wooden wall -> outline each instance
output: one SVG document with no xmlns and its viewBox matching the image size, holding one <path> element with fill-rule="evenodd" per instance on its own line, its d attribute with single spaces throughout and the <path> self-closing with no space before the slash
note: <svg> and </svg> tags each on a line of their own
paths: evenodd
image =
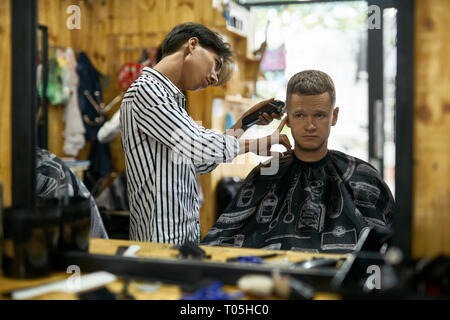
<svg viewBox="0 0 450 320">
<path fill-rule="evenodd" d="M 230 82 L 224 88 L 211 88 L 198 92 L 188 93 L 188 109 L 194 120 L 201 121 L 203 126 L 211 129 L 212 121 L 211 105 L 214 98 L 246 92 L 252 89 L 252 80 L 256 62 L 246 57 L 246 39 L 225 30 L 225 20 L 219 11 L 213 9 L 210 0 L 94 0 L 90 1 L 38 0 L 38 22 L 49 27 L 49 44 L 54 46 L 69 47 L 86 52 L 94 65 L 101 73 L 109 77 L 109 86 L 104 91 L 104 101 L 108 102 L 120 92 L 117 80 L 117 73 L 122 63 L 138 61 L 142 47 L 157 47 L 162 41 L 165 35 L 176 25 L 183 22 L 192 21 L 202 23 L 223 33 L 232 45 L 238 58 L 239 70 Z M 201 218 L 202 234 L 206 233 L 215 221 L 215 200 L 215 186 L 222 175 L 227 173 L 227 166 L 223 166 L 213 174 L 200 176 L 200 181 L 206 200 L 200 212 Z M 49 150 L 61 157 L 65 156 L 62 150 L 64 125 L 62 121 L 63 105 L 50 107 L 49 120 Z M 113 160 L 113 169 L 118 175 L 126 169 L 119 135 L 110 144 Z M 81 30 L 69 30 L 66 26 L 66 21 L 69 16 L 66 12 L 66 8 L 73 3 L 81 8 Z M 80 153 L 77 159 L 87 159 L 89 152 L 89 142 Z M 244 178 L 251 168 L 247 166 L 238 175 Z M 107 114 L 110 118 L 119 107 L 119 104 Z"/>
<path fill-rule="evenodd" d="M 11 204 L 12 199 L 11 192 L 11 173 L 12 169 L 11 164 L 11 39 L 11 28 L 10 1 L 0 0 L 0 73 L 2 76 L 2 82 L 0 86 L 0 180 L 3 185 L 3 196 L 4 204 L 9 207 Z"/>
<path fill-rule="evenodd" d="M 412 251 L 414 256 L 419 257 L 425 256 L 432 257 L 440 253 L 450 254 L 450 34 L 449 30 L 450 18 L 450 1 L 434 0 L 416 0 L 415 27 L 415 66 L 414 75 L 415 79 L 414 134 L 414 166 L 413 209 L 414 210 Z"/>
<path fill-rule="evenodd" d="M 49 27 L 49 44 L 54 46 L 69 47 L 86 52 L 95 67 L 109 79 L 109 85 L 104 91 L 104 101 L 109 102 L 120 92 L 117 80 L 117 73 L 121 65 L 126 62 L 134 62 L 138 60 L 142 48 L 158 46 L 167 32 L 178 23 L 195 19 L 194 11 L 204 22 L 212 20 L 212 10 L 206 10 L 208 1 L 171 1 L 139 0 L 127 1 L 115 0 L 73 1 L 38 0 L 38 22 Z M 60 156 L 64 156 L 62 149 L 64 125 L 62 119 L 63 106 L 52 106 L 50 111 L 49 140 L 49 150 Z M 113 170 L 119 173 L 124 171 L 124 160 L 119 136 L 110 143 L 113 159 Z M 77 4 L 81 10 L 81 28 L 69 30 L 66 26 L 66 21 L 70 15 L 66 13 L 67 6 Z M 89 151 L 89 142 L 80 153 L 78 159 L 87 159 Z M 118 109 L 120 104 L 117 104 L 108 114 L 109 118 Z"/>
</svg>

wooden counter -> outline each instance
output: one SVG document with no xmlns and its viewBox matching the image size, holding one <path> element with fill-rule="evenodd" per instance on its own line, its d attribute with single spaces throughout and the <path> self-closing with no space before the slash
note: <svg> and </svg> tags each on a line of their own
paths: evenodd
<svg viewBox="0 0 450 320">
<path fill-rule="evenodd" d="M 312 259 L 314 257 L 322 257 L 345 258 L 348 256 L 342 255 L 309 253 L 305 252 L 265 250 L 241 248 L 202 246 L 200 247 L 210 256 L 210 260 L 216 262 L 224 262 L 229 258 L 240 256 L 253 255 L 260 255 L 272 253 L 278 253 L 276 257 L 265 259 L 269 263 L 298 262 Z M 138 242 L 132 241 L 118 240 L 91 239 L 89 252 L 93 254 L 98 254 L 115 255 L 119 246 L 129 246 L 133 244 L 139 245 L 141 249 L 135 255 L 141 257 L 171 259 L 177 259 L 178 250 L 171 249 L 173 245 L 166 244 Z M 139 300 L 176 300 L 181 298 L 183 293 L 177 285 L 161 284 L 157 290 L 153 292 L 143 292 L 140 289 L 143 284 L 156 284 L 153 282 L 147 282 L 131 281 L 129 285 L 128 292 Z M 72 275 L 64 272 L 56 272 L 47 277 L 36 279 L 18 279 L 6 278 L 0 275 L 0 295 L 18 289 L 35 286 L 51 282 L 65 279 Z M 77 295 L 60 292 L 56 292 L 37 297 L 36 300 L 67 300 L 78 299 Z M 106 286 L 111 292 L 118 293 L 123 289 L 123 283 L 120 279 Z M 316 295 L 315 299 L 332 299 L 336 298 L 335 296 L 321 293 Z M 232 286 L 225 286 L 225 290 L 231 293 L 237 291 L 237 288 Z M 6 299 L 2 296 L 0 299 Z"/>
</svg>

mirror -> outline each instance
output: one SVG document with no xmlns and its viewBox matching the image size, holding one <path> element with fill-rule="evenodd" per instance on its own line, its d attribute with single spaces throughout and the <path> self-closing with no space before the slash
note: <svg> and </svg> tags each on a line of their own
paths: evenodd
<svg viewBox="0 0 450 320">
<path fill-rule="evenodd" d="M 372 143 L 369 131 L 368 138 L 374 149 L 374 158 L 384 158 L 379 167 L 384 170 L 384 175 L 391 183 L 395 183 L 395 195 L 398 211 L 404 213 L 395 217 L 394 226 L 396 232 L 395 243 L 403 249 L 408 256 L 410 250 L 411 221 L 412 139 L 412 60 L 412 19 L 409 7 L 398 4 L 396 15 L 396 23 L 391 11 L 383 11 L 384 25 L 392 27 L 390 34 L 386 33 L 385 38 L 390 40 L 389 45 L 394 44 L 393 39 L 397 38 L 397 50 L 396 59 L 392 58 L 393 47 L 388 51 L 380 51 L 389 63 L 384 66 L 391 69 L 386 72 L 390 83 L 378 82 L 377 86 L 385 87 L 382 96 L 384 111 L 379 111 L 375 99 L 367 104 L 369 116 L 366 123 L 373 125 L 373 134 Z M 13 190 L 14 206 L 20 203 L 33 204 L 32 196 L 23 196 L 23 190 L 34 193 L 33 189 L 35 178 L 34 170 L 28 171 L 29 167 L 34 167 L 34 143 L 35 139 L 30 128 L 35 128 L 35 112 L 29 112 L 29 106 L 36 107 L 36 102 L 28 96 L 37 97 L 36 90 L 29 80 L 26 87 L 13 80 L 13 110 L 18 108 L 19 103 L 17 99 L 29 99 L 21 104 L 24 112 L 19 116 L 13 116 L 13 141 L 20 141 L 17 134 L 21 135 L 25 132 L 31 133 L 26 138 L 27 144 L 20 144 L 13 152 L 15 167 L 20 169 L 13 170 L 14 177 Z M 113 47 L 109 38 L 105 34 L 101 37 L 96 37 L 103 42 L 94 43 L 102 46 L 102 54 L 98 54 L 95 48 L 89 46 L 78 38 L 71 38 L 71 33 L 76 32 L 80 35 L 88 30 L 97 30 L 104 33 L 100 25 L 85 27 L 81 19 L 81 30 L 73 30 L 61 28 L 61 22 L 56 26 L 50 25 L 46 22 L 51 21 L 45 14 L 40 14 L 41 19 L 47 21 L 38 21 L 48 28 L 49 38 L 55 40 L 50 35 L 60 32 L 62 37 L 55 38 L 62 42 L 53 45 L 70 46 L 76 46 L 81 50 L 90 50 L 92 59 L 104 70 L 114 63 L 114 57 L 108 49 Z M 19 42 L 13 41 L 15 48 L 22 53 L 14 56 L 15 61 L 23 60 L 19 63 L 13 63 L 13 73 L 23 80 L 26 76 L 30 79 L 35 78 L 35 69 L 31 73 L 20 66 L 23 61 L 32 61 L 37 50 L 31 43 L 36 43 L 37 11 L 44 11 L 42 2 L 37 1 L 35 7 L 31 9 L 28 20 L 33 28 L 34 37 L 24 38 L 23 45 L 19 50 Z M 370 93 L 372 75 L 370 69 L 377 67 L 371 64 L 370 56 L 371 40 L 381 39 L 376 36 L 372 37 L 369 31 L 367 47 L 369 52 L 367 85 Z M 117 51 L 125 60 L 139 55 L 139 50 Z M 148 35 L 153 43 L 158 43 L 163 36 L 163 32 L 158 31 L 153 34 Z M 104 13 L 107 9 L 99 3 L 88 9 Z M 140 46 L 132 43 L 126 43 L 127 37 L 119 37 L 119 41 L 123 41 L 125 46 L 136 48 Z M 379 137 L 390 140 L 390 147 L 386 150 L 380 147 L 387 145 L 380 142 Z M 104 94 L 113 98 L 115 87 L 110 83 L 109 91 Z M 392 146 L 394 142 L 393 128 L 395 120 L 395 152 Z M 378 75 L 372 81 L 383 80 L 383 76 Z M 393 168 L 393 152 L 395 156 L 395 173 L 392 172 Z M 402 74 L 402 81 L 396 78 L 395 74 Z M 103 78 L 103 85 L 108 85 L 108 78 Z M 32 95 L 23 95 L 23 90 L 28 90 Z M 384 48 L 380 41 L 373 46 Z M 24 114 L 31 117 L 30 121 L 25 121 Z M 12 23 L 17 27 L 20 20 L 16 20 Z M 81 14 L 84 9 L 88 10 L 87 5 L 83 4 Z M 337 95 L 345 95 L 342 89 Z M 72 15 L 62 15 L 63 18 L 68 18 Z M 26 64 L 26 69 L 31 70 L 30 65 Z M 389 118 L 389 123 L 381 120 Z M 15 179 L 22 176 L 22 180 Z M 28 24 L 29 34 L 31 29 Z M 124 159 L 119 157 L 119 162 Z M 397 24 L 397 30 L 393 27 Z M 391 109 L 395 105 L 396 110 Z M 385 70 L 381 68 L 376 71 Z"/>
</svg>

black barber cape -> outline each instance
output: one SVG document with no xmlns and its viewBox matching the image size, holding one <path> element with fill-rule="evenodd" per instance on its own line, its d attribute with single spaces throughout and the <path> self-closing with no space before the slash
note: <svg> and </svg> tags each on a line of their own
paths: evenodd
<svg viewBox="0 0 450 320">
<path fill-rule="evenodd" d="M 44 149 L 36 148 L 36 193 L 39 198 L 48 199 L 56 199 L 60 196 L 66 195 L 71 198 L 74 197 L 89 198 L 91 205 L 91 238 L 103 238 L 108 239 L 108 235 L 98 208 L 92 196 L 84 184 L 62 159 Z"/>
<path fill-rule="evenodd" d="M 304 162 L 296 158 L 294 153 L 290 152 L 279 160 L 279 170 L 273 175 L 263 174 L 263 169 L 275 164 L 259 165 L 248 175 L 238 193 L 201 242 L 205 245 L 211 245 L 318 252 L 347 252 L 352 251 L 365 228 L 370 228 L 381 236 L 390 233 L 394 202 L 391 192 L 377 171 L 369 163 L 337 151 L 329 150 L 324 158 L 316 162 Z"/>
</svg>

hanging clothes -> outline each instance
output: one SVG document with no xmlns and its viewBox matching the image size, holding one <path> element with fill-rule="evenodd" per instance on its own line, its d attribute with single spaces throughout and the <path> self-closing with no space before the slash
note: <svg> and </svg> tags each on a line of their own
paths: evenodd
<svg viewBox="0 0 450 320">
<path fill-rule="evenodd" d="M 135 80 L 141 75 L 143 70 L 146 66 L 147 65 L 129 62 L 128 63 L 124 63 L 120 68 L 118 74 L 119 85 L 122 90 L 124 91 L 128 90 L 128 89 Z"/>
<path fill-rule="evenodd" d="M 68 62 L 64 69 L 63 76 L 63 81 L 70 91 L 70 95 L 66 103 L 63 118 L 65 125 L 64 137 L 65 139 L 63 149 L 64 153 L 69 156 L 76 157 L 85 144 L 85 139 L 84 135 L 86 131 L 83 122 L 78 101 L 78 86 L 79 80 L 76 68 L 77 68 L 77 64 L 74 52 L 72 48 L 67 48 L 62 57 Z"/>
<path fill-rule="evenodd" d="M 330 150 L 324 158 L 316 162 L 304 162 L 296 158 L 292 151 L 280 159 L 278 172 L 274 175 L 263 175 L 261 169 L 261 165 L 254 169 L 245 180 L 239 192 L 204 238 L 202 244 L 213 245 L 301 251 L 344 253 L 354 250 L 361 235 L 365 229 L 371 228 L 375 239 L 382 243 L 392 234 L 391 227 L 395 203 L 389 189 L 377 171 L 368 163 L 340 152 Z"/>
<path fill-rule="evenodd" d="M 91 147 L 89 157 L 91 164 L 90 168 L 85 174 L 85 184 L 91 192 L 98 181 L 103 178 L 111 171 L 112 167 L 111 154 L 109 144 L 100 143 L 97 139 L 97 133 L 106 118 L 100 111 L 95 108 L 85 95 L 85 90 L 89 93 L 91 97 L 97 97 L 97 101 L 102 101 L 102 89 L 100 81 L 101 74 L 94 67 L 85 53 L 80 52 L 76 67 L 79 78 L 78 95 L 80 110 L 83 116 L 84 124 L 86 130 L 85 135 L 86 140 L 91 141 Z"/>
<path fill-rule="evenodd" d="M 130 62 L 124 63 L 120 68 L 118 73 L 119 87 L 124 91 L 128 90 L 132 83 L 141 75 L 144 68 L 147 67 L 153 67 L 159 62 L 160 58 L 160 48 L 152 47 L 150 48 L 142 49 L 141 57 L 139 58 L 138 63 Z"/>
<path fill-rule="evenodd" d="M 50 57 L 48 63 L 48 71 L 47 98 L 50 104 L 55 105 L 61 104 L 65 102 L 70 96 L 70 90 L 64 83 L 64 78 L 63 74 L 67 61 L 60 57 L 59 49 L 53 49 Z M 40 96 L 43 97 L 43 89 L 41 79 L 42 78 L 38 73 L 38 82 L 39 80 L 38 91 Z"/>
</svg>

